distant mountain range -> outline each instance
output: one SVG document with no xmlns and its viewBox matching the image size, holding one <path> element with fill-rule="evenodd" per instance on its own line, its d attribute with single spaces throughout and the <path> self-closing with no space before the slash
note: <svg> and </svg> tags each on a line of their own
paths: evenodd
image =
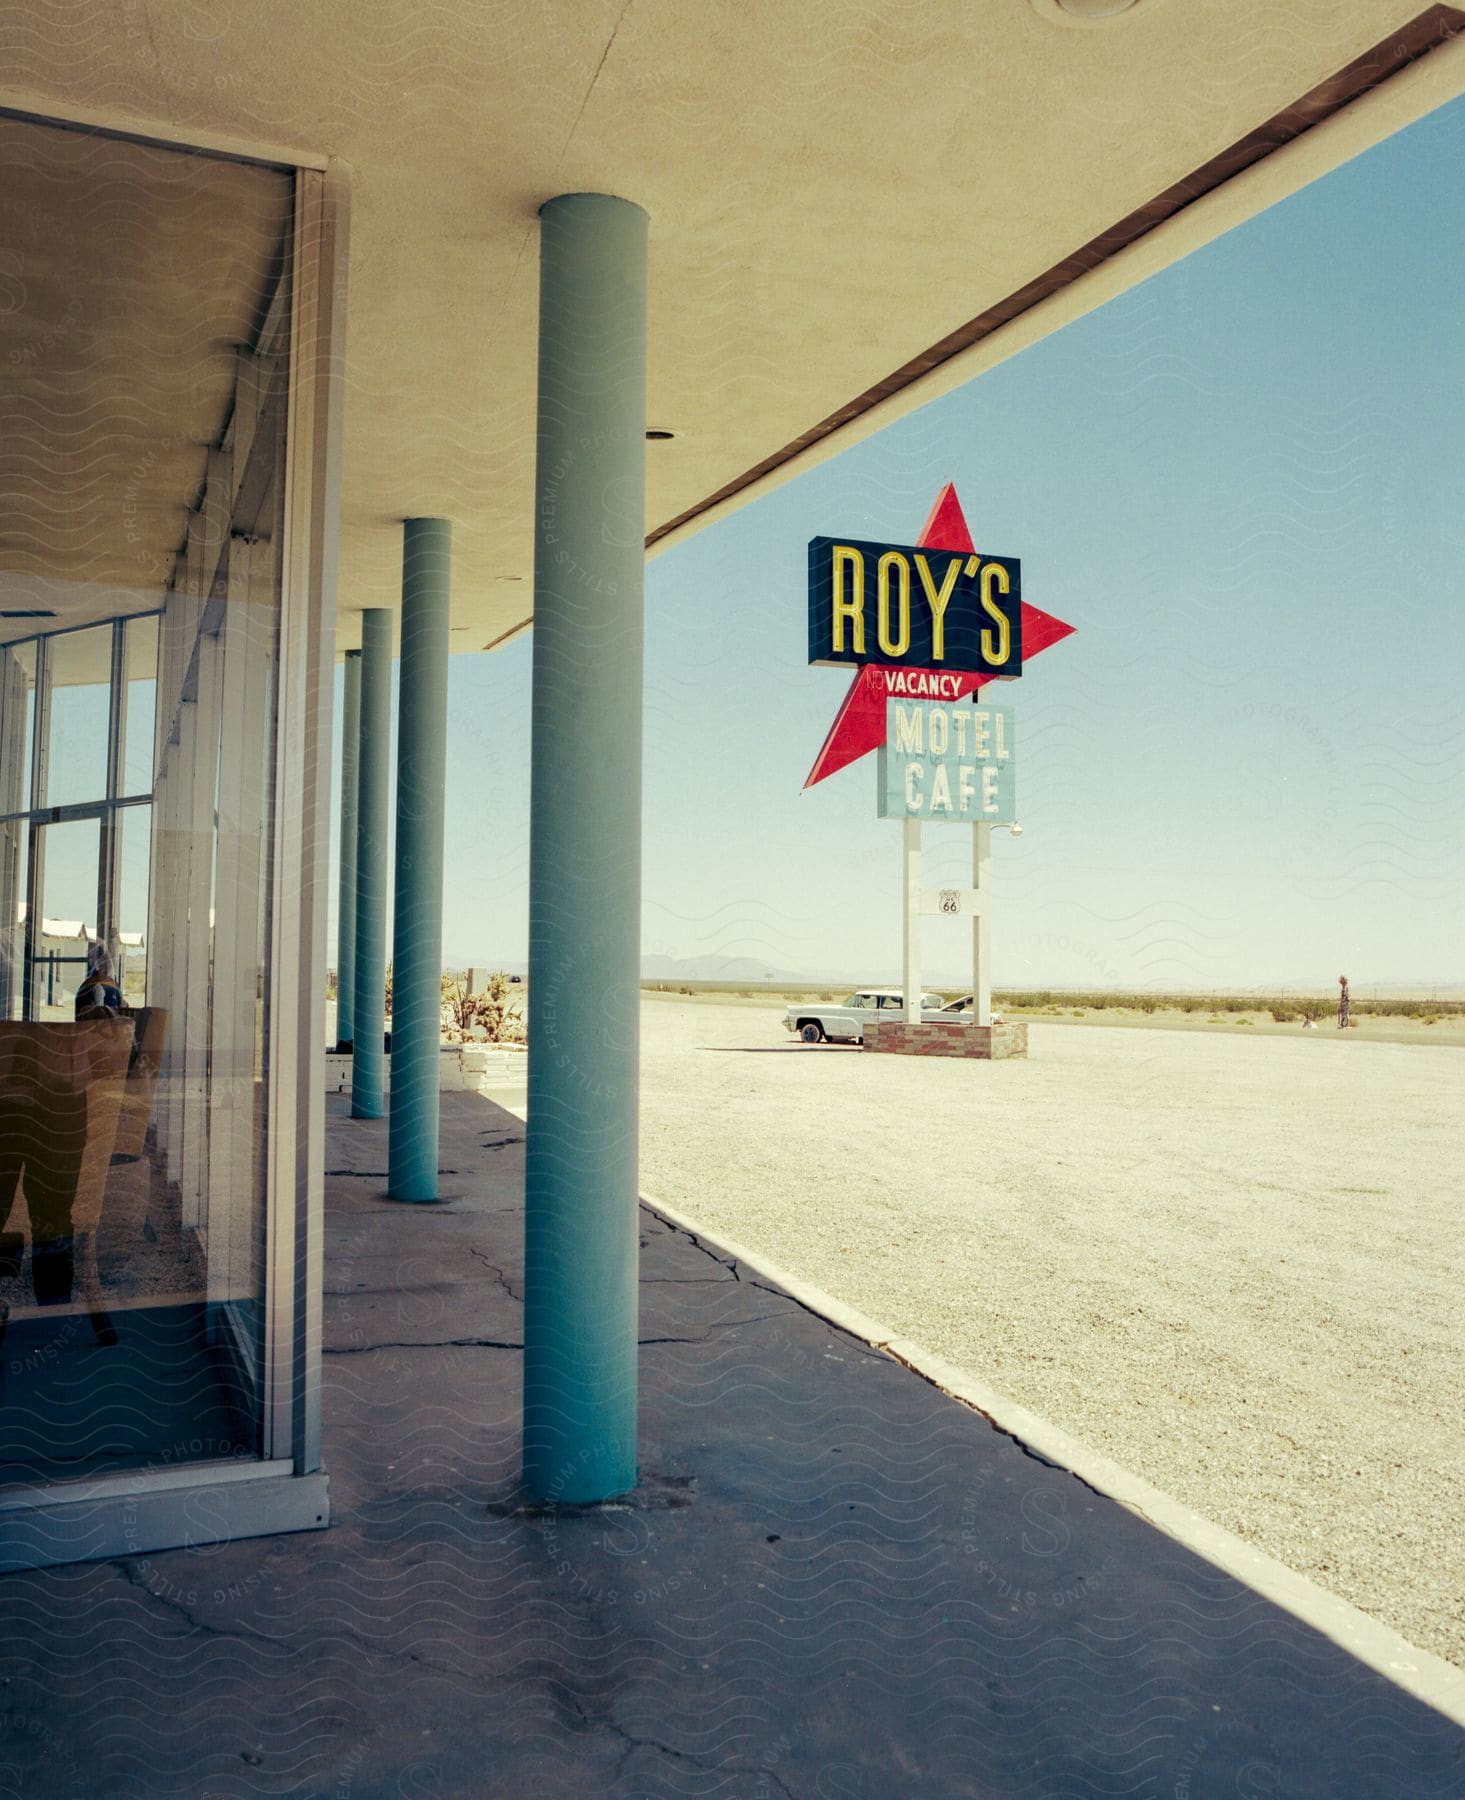
<svg viewBox="0 0 1465 1800">
<path fill-rule="evenodd" d="M 762 962 L 746 957 L 708 955 L 691 958 L 674 958 L 661 953 L 642 957 L 641 980 L 687 982 L 710 981 L 723 982 L 744 981 L 785 985 L 801 979 L 782 970 L 770 969 Z M 475 967 L 492 970 L 502 967 L 507 973 L 523 976 L 528 972 L 522 960 L 497 963 L 491 959 L 450 954 L 444 957 L 444 968 L 459 970 Z"/>
<path fill-rule="evenodd" d="M 800 979 L 785 971 L 770 969 L 763 963 L 751 958 L 709 955 L 692 958 L 675 958 L 660 954 L 642 957 L 641 979 L 664 981 L 744 981 L 787 984 Z"/>
</svg>

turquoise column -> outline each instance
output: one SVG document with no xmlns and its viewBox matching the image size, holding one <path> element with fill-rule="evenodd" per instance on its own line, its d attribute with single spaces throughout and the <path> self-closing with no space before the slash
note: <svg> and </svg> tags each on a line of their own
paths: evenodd
<svg viewBox="0 0 1465 1800">
<path fill-rule="evenodd" d="M 451 523 L 441 519 L 405 520 L 399 682 L 393 953 L 392 1073 L 389 1115 L 388 1194 L 400 1201 L 434 1201 L 438 1196 L 439 1093 L 446 728 L 450 611 Z"/>
<path fill-rule="evenodd" d="M 530 1494 L 553 1502 L 592 1502 L 627 1491 L 637 1479 L 638 1071 L 644 498 L 645 285 L 647 216 L 632 203 L 607 195 L 571 193 L 542 206 L 532 710 L 528 1115 L 526 1141 L 524 1480 Z"/>
<path fill-rule="evenodd" d="M 356 879 L 355 966 L 353 1005 L 352 1117 L 372 1119 L 383 1117 L 388 819 L 390 772 L 390 685 L 392 654 L 392 615 L 389 609 L 374 608 L 363 611 L 360 671 Z"/>
<path fill-rule="evenodd" d="M 360 651 L 348 651 L 344 658 L 343 679 L 340 839 L 337 927 L 338 939 L 337 976 L 337 1047 L 349 1047 L 353 1039 L 353 1003 L 355 976 L 357 815 L 360 718 Z"/>
</svg>

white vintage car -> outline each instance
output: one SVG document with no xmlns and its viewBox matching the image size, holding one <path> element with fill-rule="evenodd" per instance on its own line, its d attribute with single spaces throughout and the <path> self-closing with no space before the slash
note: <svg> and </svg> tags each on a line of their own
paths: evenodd
<svg viewBox="0 0 1465 1800">
<path fill-rule="evenodd" d="M 940 1018 L 957 1023 L 970 1023 L 974 1016 L 974 996 L 969 993 L 949 1002 L 942 1009 Z M 994 1009 L 991 1014 L 992 1023 L 1001 1025 L 1005 1022 L 1001 1013 Z"/>
<path fill-rule="evenodd" d="M 904 1000 L 901 990 L 866 989 L 854 991 L 841 1003 L 806 1001 L 787 1007 L 784 1022 L 786 1029 L 798 1035 L 805 1043 L 815 1044 L 825 1041 L 862 1043 L 864 1019 L 874 1012 L 891 1018 L 904 1016 Z M 945 1002 L 939 994 L 922 993 L 922 1019 L 938 1017 Z"/>
</svg>

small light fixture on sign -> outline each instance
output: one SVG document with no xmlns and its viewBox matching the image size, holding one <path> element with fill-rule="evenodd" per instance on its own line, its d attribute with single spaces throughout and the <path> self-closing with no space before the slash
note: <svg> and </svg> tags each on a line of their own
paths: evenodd
<svg viewBox="0 0 1465 1800">
<path fill-rule="evenodd" d="M 675 437 L 675 433 L 671 430 L 663 428 L 648 428 L 645 432 L 645 438 L 649 441 L 672 441 Z"/>
<path fill-rule="evenodd" d="M 1030 0 L 1034 10 L 1052 22 L 1068 25 L 1093 26 L 1102 24 L 1133 10 L 1140 4 L 1140 0 Z"/>
</svg>

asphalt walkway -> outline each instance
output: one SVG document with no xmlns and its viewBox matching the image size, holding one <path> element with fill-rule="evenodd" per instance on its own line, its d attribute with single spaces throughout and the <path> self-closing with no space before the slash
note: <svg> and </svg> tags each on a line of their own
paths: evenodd
<svg viewBox="0 0 1465 1800">
<path fill-rule="evenodd" d="M 308 1796 L 315 1800 L 454 1796 L 775 1797 L 1132 1796 L 1268 1800 L 1314 1796 L 1465 1796 L 1465 1736 L 1452 1724 L 1296 1620 L 765 1281 L 648 1213 L 643 1215 L 643 1489 L 633 1505 L 559 1515 L 526 1507 L 517 1491 L 523 1125 L 485 1099 L 445 1095 L 442 1205 L 409 1208 L 384 1201 L 385 1125 L 349 1121 L 331 1100 L 324 1427 L 335 1523 L 329 1531 L 0 1578 L 0 1796 Z"/>
</svg>

